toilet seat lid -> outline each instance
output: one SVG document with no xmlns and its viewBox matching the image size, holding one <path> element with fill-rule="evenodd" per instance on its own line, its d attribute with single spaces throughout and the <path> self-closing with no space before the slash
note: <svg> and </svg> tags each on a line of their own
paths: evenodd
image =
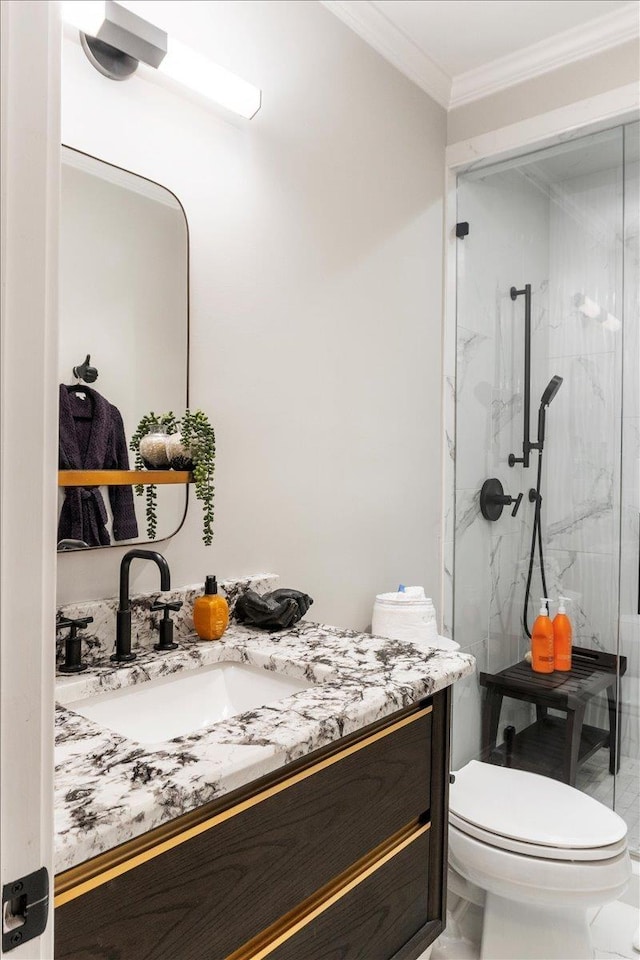
<svg viewBox="0 0 640 960">
<path fill-rule="evenodd" d="M 514 854 L 520 854 L 530 858 L 539 858 L 547 860 L 572 861 L 589 861 L 610 860 L 625 852 L 627 848 L 626 837 L 614 844 L 595 848 L 558 847 L 518 840 L 482 830 L 481 828 L 458 817 L 450 810 L 449 815 L 449 837 L 452 848 L 456 830 L 489 846 L 496 847 Z"/>
<path fill-rule="evenodd" d="M 599 802 L 562 782 L 530 772 L 472 761 L 455 774 L 455 780 L 450 789 L 450 810 L 460 819 L 478 827 L 485 833 L 537 845 L 565 849 L 595 849 L 615 844 L 624 839 L 627 829 L 622 818 Z"/>
</svg>

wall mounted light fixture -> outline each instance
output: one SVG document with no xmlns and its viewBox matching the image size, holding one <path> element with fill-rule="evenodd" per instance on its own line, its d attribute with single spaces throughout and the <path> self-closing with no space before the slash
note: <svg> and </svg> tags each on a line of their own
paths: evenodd
<svg viewBox="0 0 640 960">
<path fill-rule="evenodd" d="M 113 0 L 66 0 L 62 6 L 63 20 L 79 29 L 82 46 L 89 60 L 100 73 L 112 80 L 125 80 L 136 71 L 140 62 L 148 65 L 188 88 L 249 120 L 257 113 L 261 105 L 261 90 L 170 37 L 162 30 L 132 12 Z"/>
</svg>

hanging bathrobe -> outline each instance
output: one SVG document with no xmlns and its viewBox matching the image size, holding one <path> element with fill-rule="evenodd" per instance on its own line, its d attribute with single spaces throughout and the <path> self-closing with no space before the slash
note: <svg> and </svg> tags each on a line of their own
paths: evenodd
<svg viewBox="0 0 640 960">
<path fill-rule="evenodd" d="M 128 451 L 123 422 L 119 411 L 95 390 L 83 385 L 81 389 L 60 384 L 59 470 L 90 470 L 129 469 Z M 100 487 L 64 487 L 65 498 L 59 518 L 58 539 L 81 539 L 90 546 L 109 545 L 110 537 L 106 526 L 108 518 Z M 132 488 L 128 486 L 112 486 L 108 488 L 113 517 L 113 535 L 115 540 L 128 540 L 138 536 Z"/>
</svg>

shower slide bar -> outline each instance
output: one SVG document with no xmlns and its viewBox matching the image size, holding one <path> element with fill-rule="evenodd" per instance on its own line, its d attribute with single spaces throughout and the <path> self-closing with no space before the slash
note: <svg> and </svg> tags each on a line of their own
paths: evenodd
<svg viewBox="0 0 640 960">
<path fill-rule="evenodd" d="M 523 294 L 525 298 L 525 323 L 524 346 L 524 417 L 523 440 L 523 457 L 516 457 L 514 453 L 509 454 L 508 461 L 509 466 L 513 467 L 518 463 L 522 463 L 525 468 L 529 467 L 530 456 L 531 450 L 539 448 L 539 443 L 530 441 L 530 414 L 531 360 L 531 284 L 525 284 L 524 289 L 518 291 L 514 285 L 510 289 L 510 298 L 514 301 Z"/>
</svg>

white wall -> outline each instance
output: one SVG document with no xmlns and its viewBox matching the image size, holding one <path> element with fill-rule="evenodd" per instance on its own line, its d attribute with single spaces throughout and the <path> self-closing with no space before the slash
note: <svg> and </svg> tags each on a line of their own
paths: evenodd
<svg viewBox="0 0 640 960">
<path fill-rule="evenodd" d="M 65 163 L 62 167 L 60 273 L 61 318 L 59 340 L 59 382 L 75 383 L 72 370 L 89 352 L 100 373 L 94 387 L 120 410 L 128 435 L 135 429 L 142 415 L 152 409 L 158 412 L 185 405 L 186 391 L 188 237 L 182 212 L 170 193 L 166 203 L 101 178 L 99 169 L 93 174 Z"/>
<path fill-rule="evenodd" d="M 191 240 L 191 403 L 208 411 L 217 427 L 218 445 L 216 535 L 211 549 L 201 545 L 199 510 L 192 504 L 184 530 L 163 546 L 176 584 L 196 581 L 209 572 L 228 577 L 269 569 L 281 573 L 283 583 L 307 589 L 315 598 L 312 617 L 350 627 L 366 627 L 374 594 L 401 581 L 423 583 L 433 596 L 439 596 L 442 209 L 445 113 L 317 2 L 266 2 L 143 3 L 142 15 L 164 21 L 173 34 L 263 88 L 263 105 L 253 122 L 229 121 L 140 77 L 119 85 L 95 73 L 75 42 L 64 42 L 63 142 L 166 184 L 185 205 Z M 122 550 L 115 548 L 84 556 L 63 556 L 59 563 L 59 601 L 114 595 Z M 155 571 L 142 571 L 133 588 L 153 589 Z"/>
</svg>

